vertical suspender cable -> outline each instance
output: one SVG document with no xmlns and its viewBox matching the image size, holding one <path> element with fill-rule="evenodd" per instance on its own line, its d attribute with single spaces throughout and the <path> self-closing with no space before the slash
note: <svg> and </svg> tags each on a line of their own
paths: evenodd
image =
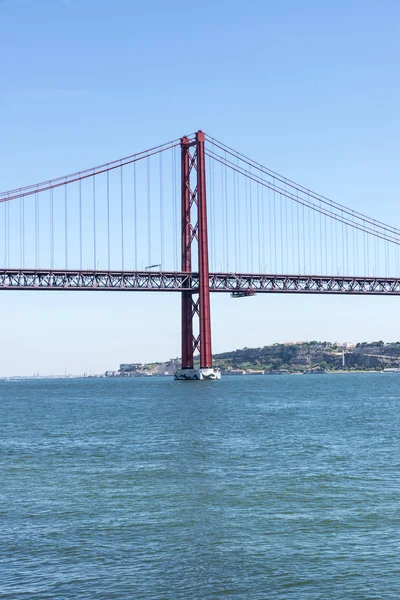
<svg viewBox="0 0 400 600">
<path fill-rule="evenodd" d="M 385 277 L 388 277 L 388 242 L 385 234 L 384 244 L 385 258 Z"/>
<path fill-rule="evenodd" d="M 172 150 L 172 169 L 171 173 L 172 191 L 172 214 L 173 248 L 173 258 L 174 270 L 177 271 L 178 269 L 177 246 L 177 204 L 176 173 L 176 152 L 174 147 Z"/>
<path fill-rule="evenodd" d="M 22 199 L 22 266 L 25 267 L 25 196 L 23 196 Z"/>
<path fill-rule="evenodd" d="M 216 198 L 215 191 L 216 187 L 215 180 L 215 162 L 212 158 L 210 159 L 211 165 L 211 193 L 212 197 L 211 210 L 211 227 L 212 249 L 211 262 L 213 271 L 216 272 L 216 257 L 217 253 L 216 242 Z M 212 142 L 212 150 L 214 153 L 214 142 Z"/>
<path fill-rule="evenodd" d="M 251 268 L 251 272 L 254 272 L 253 261 L 253 208 L 252 187 L 252 182 L 253 184 L 251 177 L 252 176 L 251 169 L 251 164 L 250 167 L 250 173 L 249 188 L 250 210 L 250 256 Z"/>
<path fill-rule="evenodd" d="M 282 194 L 279 194 L 280 202 L 279 200 L 280 216 L 280 238 L 281 260 L 281 264 L 280 262 L 281 269 L 281 273 L 285 272 L 284 271 L 284 252 L 283 245 L 284 247 L 283 240 L 283 203 Z"/>
<path fill-rule="evenodd" d="M 236 171 L 233 171 L 233 196 L 234 218 L 234 269 L 237 273 L 238 268 L 237 261 L 237 201 L 236 178 Z"/>
<path fill-rule="evenodd" d="M 120 206 L 121 228 L 121 266 L 123 272 L 124 270 L 124 194 L 123 171 L 123 167 L 120 167 Z"/>
<path fill-rule="evenodd" d="M 345 233 L 345 226 L 343 222 L 344 215 L 343 214 L 343 210 L 341 215 L 342 221 L 342 265 L 343 275 L 345 275 L 344 270 L 345 272 L 345 241 L 344 237 Z M 345 274 L 348 275 L 348 273 Z"/>
<path fill-rule="evenodd" d="M 3 203 L 4 211 L 4 268 L 8 267 L 7 266 L 7 205 L 8 201 L 7 201 Z"/>
<path fill-rule="evenodd" d="M 256 184 L 256 188 L 257 190 L 256 194 L 257 204 L 257 224 L 258 246 L 258 266 L 259 272 L 262 272 L 261 265 L 261 249 L 260 228 L 260 195 L 259 184 Z"/>
<path fill-rule="evenodd" d="M 83 247 L 82 226 L 82 191 L 81 178 L 79 181 L 79 235 L 79 240 L 80 262 L 80 270 L 82 270 L 83 266 Z"/>
<path fill-rule="evenodd" d="M 327 276 L 328 272 L 328 257 L 327 259 L 328 253 L 327 233 L 327 218 L 325 214 L 324 221 L 324 226 L 325 250 L 325 273 Z"/>
<path fill-rule="evenodd" d="M 308 237 L 307 235 L 309 250 L 309 264 L 308 268 L 310 275 L 313 271 L 312 266 L 312 244 L 311 223 L 311 211 L 312 210 L 308 209 Z"/>
<path fill-rule="evenodd" d="M 236 192 L 237 198 L 237 218 L 238 222 L 237 235 L 238 259 L 237 264 L 237 270 L 240 271 L 241 269 L 241 224 L 240 213 L 241 215 L 240 206 L 240 179 L 237 175 L 237 188 Z M 236 158 L 237 165 L 239 164 L 238 155 Z"/>
<path fill-rule="evenodd" d="M 295 209 L 293 199 L 291 202 L 291 238 L 292 254 L 292 258 L 291 271 L 294 275 L 295 271 L 295 245 L 294 241 L 295 241 L 294 220 L 294 211 Z"/>
<path fill-rule="evenodd" d="M 314 257 L 315 271 L 313 272 L 317 273 L 317 253 L 316 224 L 316 213 L 315 211 L 311 211 L 313 212 L 313 228 L 314 248 Z"/>
<path fill-rule="evenodd" d="M 40 262 L 40 195 L 37 195 L 37 268 L 39 268 Z"/>
<path fill-rule="evenodd" d="M 210 264 L 212 264 L 214 253 L 214 248 L 213 241 L 214 243 L 213 231 L 214 227 L 213 216 L 213 206 L 214 202 L 213 187 L 212 161 L 211 156 L 208 156 L 208 180 L 209 184 L 208 188 L 209 192 L 207 198 L 207 203 L 209 211 L 210 216 L 208 221 L 209 229 L 209 236 Z"/>
<path fill-rule="evenodd" d="M 266 233 L 265 220 L 265 216 L 264 193 L 264 182 L 263 180 L 261 187 L 261 216 L 262 224 L 261 228 L 262 244 L 262 262 L 261 266 L 262 268 L 262 272 L 264 272 L 264 267 L 266 258 L 265 253 L 265 237 Z M 263 179 L 263 173 L 262 175 L 262 181 Z"/>
<path fill-rule="evenodd" d="M 151 204 L 150 171 L 150 159 L 148 156 L 147 161 L 147 224 L 148 258 L 148 265 L 151 265 L 151 209 L 150 202 Z"/>
<path fill-rule="evenodd" d="M 10 202 L 7 202 L 7 241 L 8 259 L 9 263 L 8 265 L 10 268 L 12 264 L 11 260 L 10 243 Z"/>
<path fill-rule="evenodd" d="M 67 185 L 65 185 L 64 188 L 64 193 L 65 215 L 65 268 L 68 269 L 68 219 L 67 198 Z"/>
<path fill-rule="evenodd" d="M 283 251 L 282 253 L 283 257 L 282 264 L 282 271 L 288 273 L 288 267 L 287 265 L 288 261 L 288 256 L 287 251 L 288 253 L 287 234 L 287 199 L 285 194 L 281 198 L 281 202 L 283 202 L 282 207 L 282 220 L 283 218 L 282 227 L 282 233 L 283 231 L 282 242 Z M 285 183 L 285 193 L 286 191 L 286 181 Z"/>
<path fill-rule="evenodd" d="M 36 191 L 35 193 L 35 267 L 37 270 L 38 266 L 38 196 Z M 5 217 L 5 225 L 6 223 L 6 215 Z M 5 244 L 6 242 L 6 234 L 5 236 Z M 6 232 L 6 227 L 5 229 L 5 234 Z M 6 255 L 7 257 L 7 253 L 6 251 Z M 6 204 L 5 207 L 6 209 Z"/>
<path fill-rule="evenodd" d="M 137 241 L 138 243 L 137 236 L 137 191 L 136 168 L 136 161 L 133 164 L 133 206 L 134 228 L 134 268 L 137 272 L 138 267 L 137 258 Z"/>
<path fill-rule="evenodd" d="M 319 214 L 319 218 L 320 238 L 320 273 L 323 274 L 323 244 L 322 225 L 322 221 L 321 204 L 321 200 L 319 200 L 319 210 L 320 210 Z"/>
<path fill-rule="evenodd" d="M 303 233 L 303 268 L 305 272 L 306 270 L 306 242 L 305 223 L 305 208 L 303 203 L 302 210 L 303 208 L 302 213 Z M 306 272 L 302 273 L 305 274 L 305 273 Z"/>
<path fill-rule="evenodd" d="M 107 211 L 107 261 L 108 269 L 110 272 L 111 268 L 111 256 L 110 229 L 110 193 L 109 176 L 109 172 L 107 169 L 106 179 Z"/>
<path fill-rule="evenodd" d="M 367 262 L 366 243 L 366 233 L 364 228 L 363 236 L 364 254 L 364 276 L 367 276 Z M 365 222 L 363 219 L 363 227 L 365 227 Z"/>
<path fill-rule="evenodd" d="M 337 219 L 334 219 L 334 238 L 333 236 L 334 244 L 333 242 L 334 249 L 335 267 L 337 267 L 336 272 L 337 270 L 337 274 L 339 274 L 339 270 L 338 249 L 338 244 Z"/>
<path fill-rule="evenodd" d="M 4 204 L 4 268 L 8 267 L 7 256 L 7 211 L 8 199 Z M 35 238 L 35 242 L 36 244 L 36 240 Z"/>
<path fill-rule="evenodd" d="M 386 237 L 385 238 L 385 242 L 384 240 L 385 246 L 385 276 L 388 277 L 388 245 Z"/>
<path fill-rule="evenodd" d="M 380 244 L 381 244 L 380 240 L 377 240 L 377 269 L 379 269 L 378 273 L 377 273 L 379 276 L 381 267 L 380 262 Z"/>
<path fill-rule="evenodd" d="M 50 252 L 51 260 L 50 262 L 52 270 L 54 267 L 54 207 L 53 188 L 51 188 L 50 191 Z"/>
<path fill-rule="evenodd" d="M 299 208 L 299 204 L 298 202 L 296 203 L 297 213 L 297 238 L 298 244 L 297 242 L 298 262 L 298 272 L 299 276 L 301 274 L 300 253 L 300 225 Z M 297 199 L 298 201 L 298 189 L 297 191 Z"/>
<path fill-rule="evenodd" d="M 159 160 L 160 192 L 160 235 L 161 257 L 161 262 L 162 268 L 164 265 L 164 214 L 163 181 L 163 165 L 162 152 L 160 152 L 159 156 Z"/>
<path fill-rule="evenodd" d="M 277 245 L 276 224 L 276 199 L 275 182 L 275 178 L 273 178 L 273 218 L 274 240 L 274 269 L 275 275 L 277 272 Z"/>
<path fill-rule="evenodd" d="M 245 191 L 245 201 L 246 223 L 246 256 L 247 272 L 250 272 L 249 255 L 249 210 L 248 189 L 247 191 L 248 180 L 246 177 L 244 181 Z"/>
<path fill-rule="evenodd" d="M 226 257 L 225 253 L 226 243 L 226 233 L 225 226 L 226 228 L 225 215 L 225 179 L 224 174 L 225 176 L 223 164 L 221 162 L 221 210 L 222 232 L 222 256 L 221 271 L 223 272 L 225 269 L 225 265 Z"/>
<path fill-rule="evenodd" d="M 272 231 L 272 216 L 271 195 L 271 190 L 272 189 L 268 188 L 268 210 L 269 232 L 269 259 L 268 257 L 269 272 L 272 272 L 272 262 L 273 252 Z"/>
<path fill-rule="evenodd" d="M 360 233 L 358 229 L 356 231 L 356 254 L 357 266 L 356 270 L 358 276 L 359 275 L 361 274 L 361 268 L 359 262 L 360 258 L 359 253 L 360 255 Z"/>
<path fill-rule="evenodd" d="M 217 252 L 216 245 L 216 207 L 215 184 L 215 161 L 211 158 L 210 158 L 211 192 L 212 201 L 211 202 L 211 227 L 210 231 L 212 248 L 211 259 L 212 270 L 215 272 L 216 270 L 216 256 Z M 212 150 L 214 153 L 214 142 L 212 142 Z"/>
<path fill-rule="evenodd" d="M 96 188 L 95 177 L 93 174 L 92 180 L 92 184 L 93 206 L 93 259 L 94 265 L 93 269 L 95 270 L 97 269 L 96 252 Z"/>
<path fill-rule="evenodd" d="M 225 196 L 224 200 L 225 204 L 225 217 L 226 223 L 225 221 L 226 241 L 226 266 L 223 267 L 228 271 L 228 266 L 230 258 L 229 253 L 229 223 L 228 200 L 228 173 L 226 163 L 225 165 Z M 225 152 L 225 161 L 226 159 L 226 150 Z"/>
<path fill-rule="evenodd" d="M 262 272 L 264 272 L 265 258 L 266 260 L 265 253 L 265 237 L 266 233 L 265 220 L 265 214 L 264 193 L 264 181 L 261 187 L 261 220 L 262 224 L 261 229 L 262 251 L 262 256 L 261 260 L 262 264 Z M 265 180 L 264 179 L 264 175 L 262 175 L 262 179 Z"/>
<path fill-rule="evenodd" d="M 22 233 L 22 205 L 23 195 L 20 199 L 19 205 L 20 213 L 19 233 L 20 245 L 20 265 L 23 266 L 23 261 L 22 257 L 23 253 L 22 248 L 22 238 L 23 240 Z"/>
<path fill-rule="evenodd" d="M 287 206 L 288 200 L 285 194 L 284 199 L 284 213 L 285 235 L 285 253 L 286 273 L 290 272 L 289 265 L 289 255 L 288 234 L 288 211 Z M 286 181 L 285 183 L 285 192 L 286 190 Z"/>
</svg>

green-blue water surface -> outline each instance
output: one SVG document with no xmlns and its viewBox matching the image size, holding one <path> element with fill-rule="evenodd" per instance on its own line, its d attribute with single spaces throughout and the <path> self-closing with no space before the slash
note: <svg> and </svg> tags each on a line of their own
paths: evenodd
<svg viewBox="0 0 400 600">
<path fill-rule="evenodd" d="M 400 598 L 400 514 L 399 510 L 400 430 L 400 375 L 383 374 L 232 377 L 216 382 L 174 382 L 169 378 L 0 381 L 0 597 L 6 600 L 77 600 L 284 599 L 311 600 L 394 599 Z"/>
</svg>

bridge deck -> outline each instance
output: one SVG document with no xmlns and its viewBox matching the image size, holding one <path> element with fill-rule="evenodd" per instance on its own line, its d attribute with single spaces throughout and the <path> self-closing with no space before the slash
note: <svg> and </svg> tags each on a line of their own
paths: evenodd
<svg viewBox="0 0 400 600">
<path fill-rule="evenodd" d="M 119 291 L 174 292 L 181 292 L 188 289 L 194 292 L 198 291 L 198 273 L 192 273 L 153 271 L 105 271 L 0 269 L 0 290 L 9 290 Z M 380 277 L 354 277 L 307 275 L 291 275 L 224 273 L 210 273 L 210 291 L 215 292 L 236 293 L 240 295 L 250 295 L 254 293 L 291 293 L 326 294 L 392 295 L 400 295 L 400 279 Z"/>
</svg>

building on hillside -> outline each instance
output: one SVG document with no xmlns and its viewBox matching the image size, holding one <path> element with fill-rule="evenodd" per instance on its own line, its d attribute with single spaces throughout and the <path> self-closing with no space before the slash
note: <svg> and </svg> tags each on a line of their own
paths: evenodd
<svg viewBox="0 0 400 600">
<path fill-rule="evenodd" d="M 128 372 L 132 372 L 139 371 L 143 367 L 142 363 L 128 363 L 126 364 L 120 364 L 119 369 L 120 373 Z"/>
<path fill-rule="evenodd" d="M 245 374 L 245 371 L 240 369 L 228 369 L 224 370 L 221 370 L 221 374 L 224 375 L 230 376 L 231 375 L 236 376 Z"/>
<path fill-rule="evenodd" d="M 263 370 L 247 369 L 244 374 L 247 375 L 264 375 L 264 370 Z"/>
<path fill-rule="evenodd" d="M 317 366 L 312 368 L 311 368 L 304 371 L 304 374 L 325 374 L 327 373 L 326 369 L 323 368 L 319 366 Z"/>
<path fill-rule="evenodd" d="M 336 342 L 337 348 L 347 350 L 357 347 L 355 343 L 347 342 Z"/>
</svg>

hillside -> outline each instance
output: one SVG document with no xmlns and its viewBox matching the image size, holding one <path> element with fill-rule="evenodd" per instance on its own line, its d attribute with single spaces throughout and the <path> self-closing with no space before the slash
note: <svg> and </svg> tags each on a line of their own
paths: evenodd
<svg viewBox="0 0 400 600">
<path fill-rule="evenodd" d="M 301 371 L 318 366 L 330 370 L 337 370 L 342 369 L 342 356 L 344 351 L 345 369 L 365 370 L 398 367 L 400 360 L 400 342 L 385 344 L 381 341 L 369 343 L 365 342 L 356 344 L 351 347 L 347 347 L 330 342 L 322 342 L 312 341 L 281 344 L 275 344 L 258 348 L 245 348 L 214 355 L 214 365 L 222 369 L 261 369 L 267 371 L 282 369 L 286 369 L 292 372 Z"/>
<path fill-rule="evenodd" d="M 349 345 L 343 345 L 331 342 L 322 342 L 312 341 L 275 344 L 257 348 L 245 348 L 213 355 L 214 366 L 224 371 L 248 371 L 252 370 L 270 372 L 283 370 L 295 373 L 317 368 L 326 369 L 330 371 L 341 370 L 344 354 L 344 370 L 381 370 L 385 368 L 398 368 L 400 363 L 400 342 L 388 343 L 381 341 L 369 343 L 365 342 Z M 107 372 L 112 376 L 172 375 L 180 365 L 180 359 L 176 358 L 165 362 L 126 364 L 121 364 L 119 370 Z M 195 360 L 195 366 L 199 367 L 198 356 Z"/>
</svg>

